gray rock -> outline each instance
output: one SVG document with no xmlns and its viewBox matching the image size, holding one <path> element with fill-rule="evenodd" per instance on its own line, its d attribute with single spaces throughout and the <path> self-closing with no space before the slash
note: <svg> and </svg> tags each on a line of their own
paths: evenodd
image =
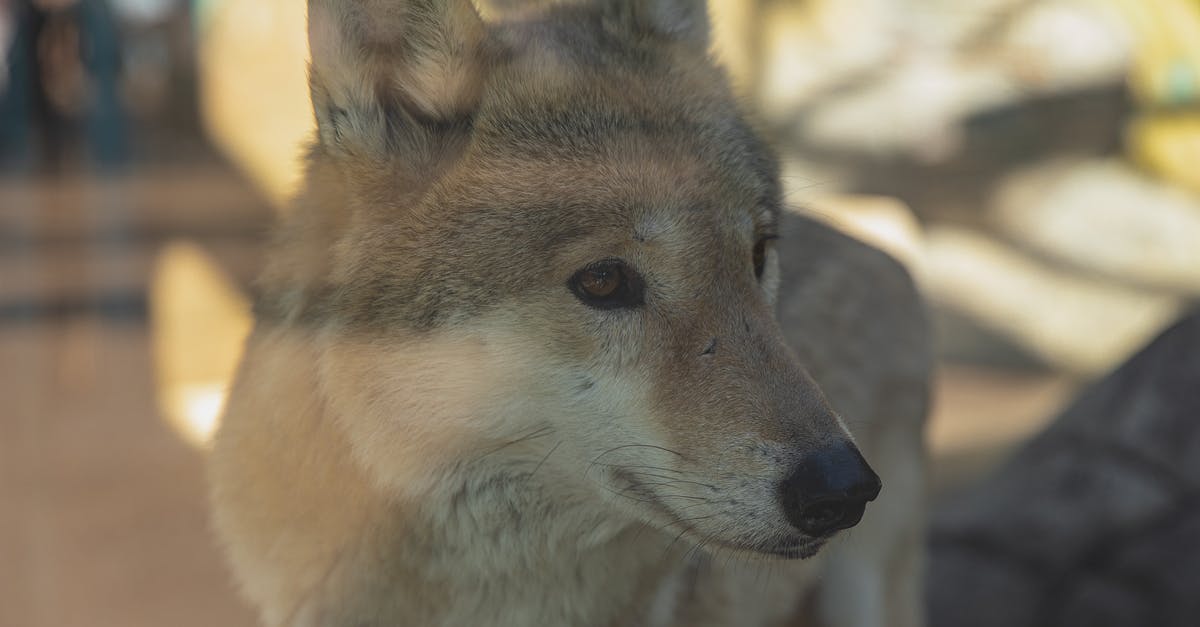
<svg viewBox="0 0 1200 627">
<path fill-rule="evenodd" d="M 1137 289 L 1047 265 L 1000 240 L 970 229 L 941 226 L 927 230 L 919 274 L 924 289 L 935 305 L 969 317 L 981 325 L 1012 340 L 1018 346 L 1058 369 L 1093 376 L 1105 372 L 1125 359 L 1179 315 L 1181 298 Z"/>
<path fill-rule="evenodd" d="M 930 626 L 1091 627 L 1195 626 L 1200 618 L 1200 400 L 1200 312 L 1195 312 L 1171 328 L 1111 375 L 1084 392 L 1071 407 L 992 476 L 939 509 L 933 518 L 928 589 Z"/>
<path fill-rule="evenodd" d="M 1200 197 L 1147 176 L 1116 160 L 1092 160 L 1079 162 L 1059 161 L 1038 165 L 1012 175 L 1000 185 L 990 218 L 1013 240 L 1059 262 L 1137 286 L 1192 296 L 1200 295 Z"/>
</svg>

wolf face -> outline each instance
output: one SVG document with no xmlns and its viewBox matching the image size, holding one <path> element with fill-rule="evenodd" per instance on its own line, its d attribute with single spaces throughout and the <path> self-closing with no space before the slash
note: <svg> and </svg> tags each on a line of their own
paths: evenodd
<svg viewBox="0 0 1200 627">
<path fill-rule="evenodd" d="M 729 550 L 789 557 L 811 556 L 830 535 L 856 523 L 881 484 L 784 340 L 773 313 L 778 267 L 774 245 L 781 202 L 776 163 L 740 113 L 722 75 L 708 60 L 703 2 L 608 2 L 555 6 L 538 14 L 486 25 L 466 0 L 410 3 L 312 1 L 310 7 L 313 94 L 319 129 L 306 192 L 277 255 L 290 260 L 268 280 L 268 308 L 294 321 L 317 320 L 321 390 L 347 432 L 355 457 L 383 489 L 399 494 L 428 494 L 472 473 L 522 481 L 556 499 Z"/>
</svg>

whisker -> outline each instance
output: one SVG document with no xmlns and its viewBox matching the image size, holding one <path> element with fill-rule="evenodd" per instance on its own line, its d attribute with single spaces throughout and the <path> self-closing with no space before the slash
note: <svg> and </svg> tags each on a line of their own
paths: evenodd
<svg viewBox="0 0 1200 627">
<path fill-rule="evenodd" d="M 700 497 L 685 495 L 666 494 L 664 495 L 655 495 L 659 498 L 679 498 L 686 499 L 697 500 L 705 502 L 711 502 L 711 500 L 705 497 Z"/>
<path fill-rule="evenodd" d="M 712 540 L 710 536 L 706 535 L 700 535 L 700 541 L 693 545 L 682 557 L 683 562 L 686 563 L 694 557 L 702 554 L 705 546 L 711 543 Z"/>
<path fill-rule="evenodd" d="M 679 532 L 672 540 L 664 549 L 663 554 L 665 556 L 669 554 L 671 550 L 674 546 L 689 530 L 685 527 L 679 531 Z"/>
<path fill-rule="evenodd" d="M 474 461 L 477 461 L 511 446 L 550 434 L 553 430 L 553 426 L 543 426 L 526 435 L 504 443 L 488 451 L 477 457 Z"/>
<path fill-rule="evenodd" d="M 665 480 L 664 483 L 673 483 L 690 484 L 699 486 L 714 490 L 717 489 L 713 485 L 695 481 L 673 478 L 669 476 L 641 471 L 631 471 L 627 474 L 638 476 L 646 476 Z"/>
<path fill-rule="evenodd" d="M 592 460 L 592 464 L 598 463 L 601 458 L 617 451 L 629 448 L 649 448 L 666 452 L 673 454 L 683 459 L 689 459 L 680 452 L 665 447 L 649 444 L 641 444 L 633 443 L 631 444 L 626 444 L 611 448 L 605 451 Z"/>
<path fill-rule="evenodd" d="M 536 465 L 528 477 L 533 477 L 538 471 L 542 466 L 557 449 L 563 442 L 563 440 L 558 441 Z"/>
<path fill-rule="evenodd" d="M 669 498 L 688 499 L 709 502 L 709 498 L 688 495 L 674 494 L 660 494 L 652 490 L 647 490 L 651 498 L 650 500 L 657 499 Z M 668 485 L 664 482 L 632 482 L 617 493 L 622 494 L 630 490 L 637 490 L 658 485 Z"/>
<path fill-rule="evenodd" d="M 615 495 L 630 499 L 636 502 L 647 503 L 655 503 L 654 499 L 649 499 L 637 498 L 624 493 L 624 490 L 620 491 L 611 488 L 607 486 L 600 486 L 605 490 L 610 492 Z"/>
<path fill-rule="evenodd" d="M 603 463 L 593 463 L 595 465 L 625 469 L 646 469 L 680 474 L 684 474 L 684 471 L 649 465 L 632 465 Z"/>
<path fill-rule="evenodd" d="M 672 521 L 672 524 L 683 528 L 667 546 L 664 550 L 664 555 L 669 552 L 672 547 L 685 535 L 690 531 L 695 533 L 699 533 L 685 523 L 712 518 L 715 515 L 711 515 L 707 516 L 703 516 L 690 518 L 680 519 Z"/>
<path fill-rule="evenodd" d="M 701 486 L 707 488 L 712 489 L 711 486 L 690 481 L 674 480 L 675 481 L 670 480 L 666 481 L 651 481 L 639 482 L 637 485 L 651 487 L 662 487 L 664 486 L 669 487 L 674 486 L 677 484 L 692 484 Z"/>
<path fill-rule="evenodd" d="M 688 509 L 706 504 L 713 505 L 717 504 L 710 500 L 700 503 L 696 503 L 689 505 L 683 506 L 676 509 L 677 512 L 682 512 Z"/>
</svg>

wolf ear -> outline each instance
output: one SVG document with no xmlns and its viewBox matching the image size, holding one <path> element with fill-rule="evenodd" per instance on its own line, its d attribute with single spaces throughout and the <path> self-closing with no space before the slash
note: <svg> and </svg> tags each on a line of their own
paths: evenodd
<svg viewBox="0 0 1200 627">
<path fill-rule="evenodd" d="M 619 27 L 640 34 L 650 34 L 685 41 L 701 49 L 707 50 L 710 42 L 710 27 L 706 0 L 609 0 L 610 21 Z"/>
<path fill-rule="evenodd" d="M 310 86 L 320 143 L 330 150 L 380 158 L 394 150 L 417 152 L 436 150 L 438 135 L 467 121 L 478 102 L 484 71 L 483 49 L 486 30 L 471 0 L 309 0 Z"/>
</svg>

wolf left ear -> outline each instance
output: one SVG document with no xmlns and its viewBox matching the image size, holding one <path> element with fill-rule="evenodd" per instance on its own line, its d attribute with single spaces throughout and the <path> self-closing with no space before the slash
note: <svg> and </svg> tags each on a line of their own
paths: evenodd
<svg viewBox="0 0 1200 627">
<path fill-rule="evenodd" d="M 439 135 L 461 126 L 477 106 L 484 75 L 483 48 L 487 30 L 470 0 L 309 0 L 309 36 L 311 56 L 310 86 L 320 143 L 335 153 L 348 153 L 377 158 L 397 152 L 428 158 L 443 143 Z"/>
<path fill-rule="evenodd" d="M 706 0 L 608 0 L 608 8 L 610 23 L 614 23 L 625 29 L 641 34 L 650 34 L 662 37 L 684 41 L 705 50 L 709 47 L 710 27 Z"/>
</svg>

